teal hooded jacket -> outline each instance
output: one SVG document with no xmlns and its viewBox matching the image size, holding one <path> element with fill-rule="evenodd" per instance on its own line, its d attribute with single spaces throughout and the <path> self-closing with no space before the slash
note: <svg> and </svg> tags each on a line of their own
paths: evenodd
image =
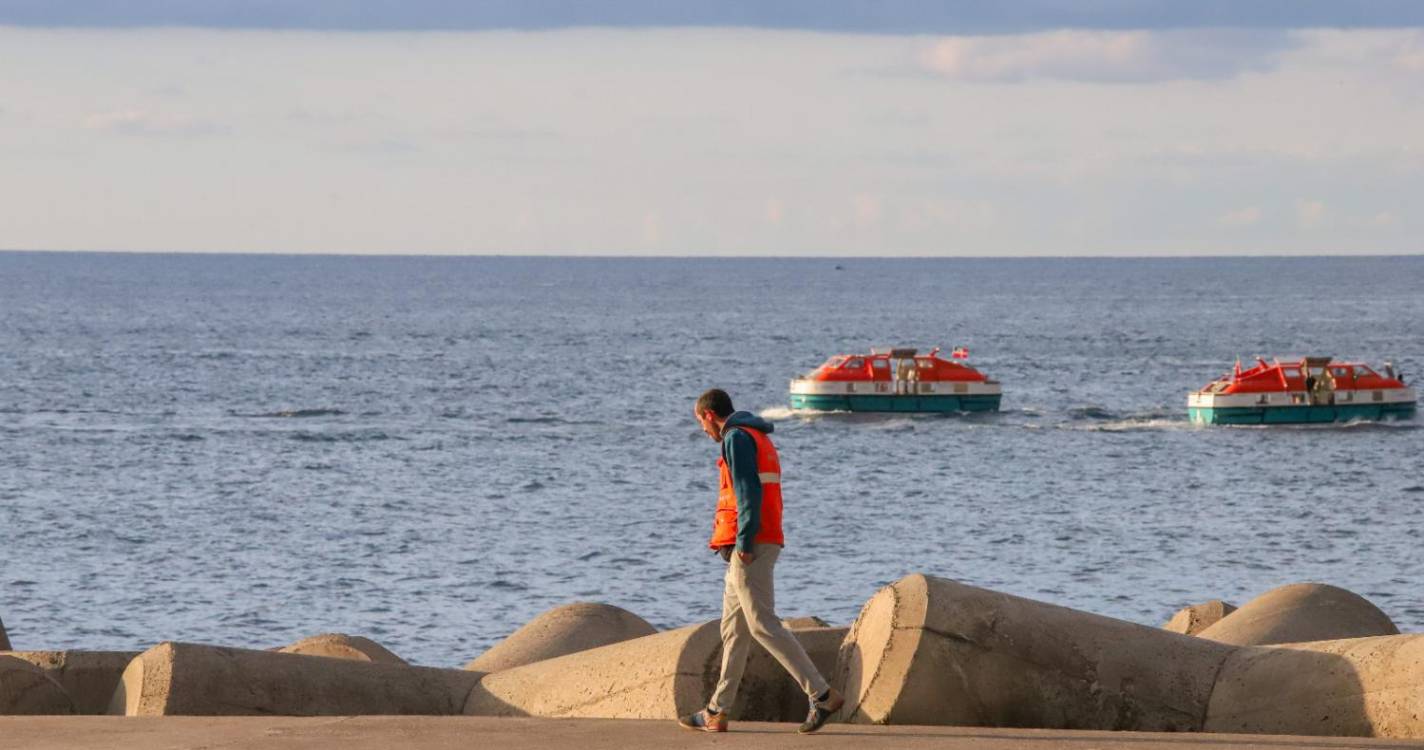
<svg viewBox="0 0 1424 750">
<path fill-rule="evenodd" d="M 730 474 L 737 500 L 737 537 L 735 547 L 737 552 L 754 552 L 753 540 L 761 527 L 762 488 L 758 472 L 757 451 L 755 440 L 746 432 L 738 427 L 748 427 L 769 434 L 773 432 L 774 424 L 747 411 L 734 411 L 724 423 L 721 449 L 722 455 Z"/>
</svg>

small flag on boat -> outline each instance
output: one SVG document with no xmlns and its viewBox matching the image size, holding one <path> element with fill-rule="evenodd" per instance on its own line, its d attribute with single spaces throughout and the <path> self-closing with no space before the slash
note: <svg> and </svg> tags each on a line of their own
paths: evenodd
<svg viewBox="0 0 1424 750">
<path fill-rule="evenodd" d="M 963 347 L 957 347 L 952 351 L 951 356 L 957 359 L 967 359 L 969 356 L 969 352 L 967 348 Z"/>
</svg>

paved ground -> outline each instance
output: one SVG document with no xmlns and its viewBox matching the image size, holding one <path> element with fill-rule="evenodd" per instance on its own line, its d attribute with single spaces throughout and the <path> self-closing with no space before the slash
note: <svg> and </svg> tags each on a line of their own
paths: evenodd
<svg viewBox="0 0 1424 750">
<path fill-rule="evenodd" d="M 559 750 L 660 750 L 664 748 L 739 748 L 765 750 L 774 748 L 868 750 L 893 748 L 963 750 L 1175 750 L 1179 748 L 1234 750 L 1239 748 L 1327 750 L 1333 748 L 1424 748 L 1424 740 L 1391 740 L 1203 734 L 1122 733 L 929 727 L 891 727 L 832 725 L 815 736 L 797 736 L 791 724 L 734 723 L 732 733 L 715 735 L 686 732 L 671 722 L 575 719 L 565 720 L 458 717 L 233 718 L 223 717 L 124 718 L 120 717 L 0 717 L 0 750 L 54 750 L 111 749 L 176 750 L 186 748 L 210 750 L 459 750 L 555 748 Z"/>
</svg>

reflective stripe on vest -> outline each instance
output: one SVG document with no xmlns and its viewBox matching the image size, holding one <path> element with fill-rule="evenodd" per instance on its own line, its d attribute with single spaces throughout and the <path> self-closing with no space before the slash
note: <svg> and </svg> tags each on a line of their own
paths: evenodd
<svg viewBox="0 0 1424 750">
<path fill-rule="evenodd" d="M 735 427 L 744 431 L 753 438 L 756 448 L 758 477 L 762 487 L 762 500 L 760 518 L 760 527 L 753 539 L 754 543 L 784 544 L 781 524 L 782 514 L 781 474 L 778 454 L 770 439 L 760 431 L 745 427 Z M 719 492 L 710 545 L 713 549 L 736 544 L 738 527 L 737 500 L 730 471 L 720 456 L 717 463 L 719 470 Z"/>
</svg>

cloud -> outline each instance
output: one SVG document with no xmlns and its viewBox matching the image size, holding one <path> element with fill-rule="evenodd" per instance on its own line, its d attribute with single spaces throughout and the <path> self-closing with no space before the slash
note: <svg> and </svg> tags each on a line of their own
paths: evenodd
<svg viewBox="0 0 1424 750">
<path fill-rule="evenodd" d="M 1321 224 L 1326 215 L 1326 206 L 1324 202 L 1319 200 L 1302 200 L 1297 203 L 1297 216 L 1301 227 L 1308 228 L 1313 228 Z"/>
<path fill-rule="evenodd" d="M 1409 73 L 1424 73 L 1424 32 L 1416 32 L 1400 38 L 1393 62 L 1397 67 Z"/>
<path fill-rule="evenodd" d="M 346 152 L 359 155 L 397 157 L 421 153 L 427 150 L 418 140 L 391 136 L 378 136 L 345 142 L 329 144 L 325 147 L 338 152 Z"/>
<path fill-rule="evenodd" d="M 1247 72 L 1272 70 L 1280 54 L 1300 44 L 1290 33 L 1215 29 L 1180 31 L 1097 31 L 1067 30 L 1008 36 L 962 36 L 942 38 L 923 50 L 918 61 L 924 70 L 954 80 L 981 82 L 1012 82 L 1047 79 L 1112 83 L 1142 83 L 1176 80 L 1225 80 Z"/>
<path fill-rule="evenodd" d="M 765 217 L 767 222 L 774 225 L 779 224 L 783 221 L 785 212 L 783 202 L 777 198 L 768 198 L 765 203 Z"/>
<path fill-rule="evenodd" d="M 91 114 L 84 118 L 83 127 L 90 130 L 106 131 L 125 135 L 146 136 L 178 135 L 183 136 L 209 135 L 222 130 L 214 124 L 188 115 L 159 113 L 135 109 L 122 109 Z"/>
<path fill-rule="evenodd" d="M 651 211 L 644 214 L 641 224 L 641 232 L 644 243 L 651 245 L 656 245 L 662 240 L 661 222 L 659 214 Z"/>
<path fill-rule="evenodd" d="M 898 217 L 902 227 L 910 230 L 936 232 L 947 230 L 961 230 L 980 231 L 993 228 L 997 219 L 997 210 L 993 202 L 981 199 L 942 198 L 925 200 L 903 208 Z"/>
<path fill-rule="evenodd" d="M 853 197 L 853 212 L 855 226 L 862 228 L 867 228 L 879 223 L 883 214 L 881 200 L 877 195 L 862 193 Z"/>
<path fill-rule="evenodd" d="M 1217 219 L 1217 225 L 1237 227 L 1255 225 L 1263 217 L 1260 207 L 1252 206 L 1224 214 Z"/>
<path fill-rule="evenodd" d="M 882 34 L 960 33 L 1006 33 L 1058 28 L 1100 29 L 1233 27 L 1252 28 L 1333 27 L 1337 28 L 1406 27 L 1424 24 L 1424 5 L 1414 0 L 1375 0 L 1347 3 L 1336 0 L 1095 0 L 1003 0 L 999 2 L 896 0 L 778 0 L 772 3 L 737 0 L 698 3 L 661 0 L 485 0 L 470 3 L 447 0 L 315 0 L 282 3 L 271 0 L 63 0 L 0 0 L 0 23 L 27 26 L 257 28 L 261 29 L 402 30 L 552 29 L 578 27 L 740 27 Z"/>
<path fill-rule="evenodd" d="M 902 75 L 931 39 L 754 31 L 749 29 L 381 34 L 292 32 L 32 30 L 0 27 L 0 48 L 9 62 L 0 118 L 0 237 L 10 247 L 313 252 L 740 254 L 1094 254 L 1366 252 L 1416 251 L 1424 217 L 1410 210 L 1409 197 L 1424 194 L 1424 101 L 1417 82 L 1392 62 L 1415 43 L 1413 31 L 1319 31 L 1291 34 L 1306 46 L 1282 55 L 1275 70 L 1219 82 L 1178 81 L 1149 86 L 1086 85 L 1073 81 L 955 84 L 928 74 Z M 1148 33 L 1123 46 L 1120 66 L 1141 61 L 1162 36 Z M 894 78 L 859 73 L 899 66 Z M 538 138 L 498 137 L 519 132 L 556 134 Z"/>
</svg>

